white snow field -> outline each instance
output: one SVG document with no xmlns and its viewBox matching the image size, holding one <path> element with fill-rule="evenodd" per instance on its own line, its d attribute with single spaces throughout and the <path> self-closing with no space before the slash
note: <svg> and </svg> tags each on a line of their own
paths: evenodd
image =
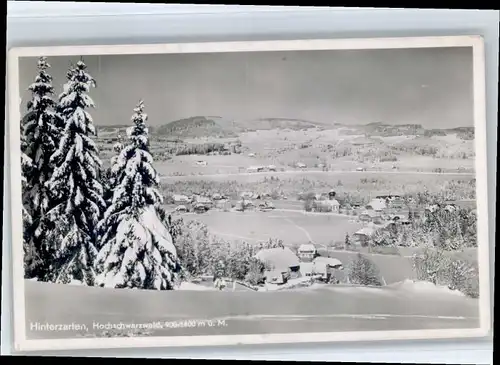
<svg viewBox="0 0 500 365">
<path fill-rule="evenodd" d="M 148 330 L 147 335 L 163 336 L 284 333 L 307 332 L 368 331 L 470 328 L 479 328 L 479 309 L 478 300 L 459 295 L 444 288 L 434 288 L 432 284 L 407 281 L 381 288 L 315 285 L 309 288 L 263 292 L 245 291 L 232 292 L 208 290 L 196 290 L 154 291 L 89 287 L 36 282 L 27 280 L 25 284 L 26 304 L 26 331 L 28 339 L 72 338 L 84 336 L 105 336 L 103 329 L 97 325 L 121 325 L 128 329 L 137 324 L 144 325 L 156 323 L 156 329 Z M 36 324 L 84 324 L 87 330 L 46 331 L 34 329 Z M 178 323 L 187 320 L 197 321 L 194 327 L 157 326 L 166 323 Z M 206 325 L 207 321 L 220 324 L 212 326 Z"/>
</svg>

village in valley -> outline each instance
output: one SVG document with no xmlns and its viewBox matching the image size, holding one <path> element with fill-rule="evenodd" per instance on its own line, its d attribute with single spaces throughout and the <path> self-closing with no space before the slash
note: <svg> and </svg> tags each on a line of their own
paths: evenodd
<svg viewBox="0 0 500 365">
<path fill-rule="evenodd" d="M 282 124 L 275 128 L 270 122 L 262 130 L 238 131 L 236 136 L 219 135 L 221 127 L 217 127 L 215 135 L 209 136 L 219 118 L 196 117 L 184 120 L 184 126 L 166 129 L 174 133 L 166 138 L 160 131 L 169 127 L 152 128 L 151 143 L 153 156 L 158 156 L 157 169 L 162 172 L 161 187 L 165 197 L 164 205 L 173 222 L 196 222 L 207 228 L 207 240 L 228 247 L 252 247 L 251 254 L 246 253 L 239 259 L 249 261 L 256 259 L 263 264 L 257 275 L 251 271 L 234 275 L 223 269 L 218 276 L 215 262 L 203 272 L 196 271 L 188 275 L 191 289 L 200 284 L 207 289 L 211 285 L 220 290 L 285 290 L 321 285 L 386 285 L 409 279 L 428 279 L 415 268 L 415 256 L 434 244 L 429 245 L 430 237 L 448 237 L 439 247 L 457 259 L 467 258 L 469 272 L 476 263 L 474 179 L 473 167 L 460 151 L 461 146 L 466 156 L 472 156 L 470 130 L 428 131 L 419 126 L 412 129 L 375 125 L 375 136 L 344 126 L 298 128 L 295 121 L 278 120 Z M 123 127 L 102 127 L 99 139 L 104 146 L 121 146 Z M 373 266 L 372 277 L 350 278 L 349 272 L 356 263 L 363 266 L 365 259 Z M 458 279 L 470 291 L 477 291 L 477 281 Z M 464 233 L 454 238 L 453 228 L 445 226 L 457 223 Z M 437 221 L 434 232 L 425 231 L 426 221 Z M 399 261 L 392 269 L 386 266 L 385 257 Z M 421 147 L 425 141 L 433 147 L 441 140 L 441 149 Z M 441 154 L 449 153 L 450 142 L 457 145 L 450 156 Z M 429 161 L 429 153 L 433 162 L 425 166 L 419 159 Z M 417 168 L 404 164 L 412 158 Z M 256 142 L 256 135 L 266 138 Z M 312 163 L 296 162 L 301 158 Z M 398 275 L 397 267 L 405 267 Z M 202 253 L 198 247 L 189 249 Z M 327 144 L 321 140 L 330 137 Z M 420 147 L 412 150 L 417 143 Z"/>
<path fill-rule="evenodd" d="M 472 313 L 479 298 L 474 127 L 431 129 L 418 124 L 392 124 L 380 122 L 353 125 L 336 122 L 270 117 L 242 120 L 212 116 L 196 116 L 174 121 L 150 119 L 147 99 L 130 106 L 131 121 L 114 125 L 111 121 L 93 120 L 92 113 L 96 106 L 90 97 L 96 84 L 83 59 L 70 66 L 65 79 L 53 84 L 47 57 L 26 64 L 38 73 L 26 93 L 27 106 L 21 122 L 21 146 L 23 169 L 24 264 L 29 318 L 45 316 L 50 302 L 39 308 L 37 298 L 86 300 L 87 290 L 102 290 L 102 303 L 124 306 L 122 316 L 132 316 L 145 291 L 131 293 L 124 289 L 141 289 L 166 295 L 158 299 L 174 309 L 179 299 L 192 315 L 233 313 L 233 305 L 245 315 L 259 306 L 258 295 L 274 303 L 264 307 L 259 315 L 285 307 L 292 317 L 302 310 L 305 320 L 314 315 L 302 305 L 290 303 L 303 299 L 280 296 L 282 292 L 311 292 L 342 304 L 354 300 L 351 292 L 331 293 L 342 288 L 392 290 L 399 304 L 377 296 L 380 310 L 404 312 L 412 300 L 428 301 L 429 287 L 420 297 L 420 282 L 433 287 L 453 302 L 459 301 L 461 310 Z M 196 290 L 217 301 L 214 295 L 224 295 L 224 304 L 198 308 L 202 301 L 190 299 Z M 447 311 L 444 300 L 429 309 L 431 315 Z M 297 333 L 296 321 L 280 323 Z M 325 319 L 337 310 L 324 305 Z M 326 319 L 317 325 L 331 331 Z M 276 292 L 274 299 L 258 292 Z M 346 328 L 357 329 L 355 322 L 346 323 Z M 75 297 L 66 293 L 81 288 Z M 376 295 L 362 291 L 355 295 Z M 128 300 L 116 299 L 125 294 Z"/>
</svg>

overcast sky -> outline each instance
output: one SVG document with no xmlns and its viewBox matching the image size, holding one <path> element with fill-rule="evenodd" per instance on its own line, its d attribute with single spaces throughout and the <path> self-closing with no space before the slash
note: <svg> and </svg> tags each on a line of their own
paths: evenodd
<svg viewBox="0 0 500 365">
<path fill-rule="evenodd" d="M 195 54 L 84 56 L 89 72 L 96 80 L 98 86 L 89 93 L 96 103 L 96 109 L 91 112 L 97 125 L 123 124 L 129 123 L 133 107 L 143 97 L 151 126 L 159 125 L 178 119 L 199 115 L 218 116 L 241 120 L 270 117 L 297 118 L 327 123 L 334 122 L 349 124 L 383 122 L 394 124 L 417 123 L 429 127 L 473 126 L 472 71 L 472 48 L 432 48 L 424 49 L 310 51 Z M 60 93 L 70 61 L 76 62 L 80 57 L 49 57 L 56 92 Z M 25 91 L 36 75 L 36 58 L 20 59 L 20 89 Z M 23 92 L 23 99 L 27 100 L 29 93 Z"/>
</svg>

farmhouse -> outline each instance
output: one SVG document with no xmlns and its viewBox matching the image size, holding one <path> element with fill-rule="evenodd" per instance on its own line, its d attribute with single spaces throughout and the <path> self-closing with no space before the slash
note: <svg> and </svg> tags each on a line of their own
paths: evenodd
<svg viewBox="0 0 500 365">
<path fill-rule="evenodd" d="M 371 222 L 377 224 L 381 224 L 383 221 L 381 213 L 373 210 L 364 210 L 359 216 L 359 220 L 362 222 L 369 223 Z"/>
<path fill-rule="evenodd" d="M 311 261 L 315 258 L 317 254 L 317 250 L 315 246 L 313 244 L 309 243 L 310 244 L 302 244 L 298 249 L 298 255 L 301 260 L 307 262 Z"/>
<path fill-rule="evenodd" d="M 335 199 L 332 199 L 328 200 L 321 200 L 316 202 L 315 205 L 318 210 L 330 212 L 338 213 L 340 208 L 340 203 Z"/>
<path fill-rule="evenodd" d="M 276 271 L 282 273 L 298 273 L 300 268 L 299 258 L 292 252 L 290 248 L 286 247 L 279 247 L 277 248 L 263 249 L 258 252 L 254 257 L 265 264 L 268 268 L 265 273 L 275 272 Z"/>
<path fill-rule="evenodd" d="M 387 194 L 383 195 L 380 195 L 376 196 L 376 199 L 384 200 L 388 208 L 395 209 L 402 209 L 405 205 L 404 199 L 399 195 L 391 194 Z"/>
<path fill-rule="evenodd" d="M 186 206 L 184 205 L 178 205 L 175 209 L 175 211 L 180 213 L 184 213 L 188 212 L 188 210 Z"/>
<path fill-rule="evenodd" d="M 260 209 L 264 211 L 267 210 L 271 210 L 275 208 L 273 203 L 269 201 L 263 201 L 258 204 L 259 209 Z"/>
<path fill-rule="evenodd" d="M 377 212 L 381 212 L 387 208 L 387 205 L 385 199 L 383 199 L 377 198 L 372 200 L 364 207 L 368 210 L 372 210 Z"/>
<path fill-rule="evenodd" d="M 190 202 L 190 198 L 188 196 L 184 195 L 176 195 L 178 194 L 174 195 L 173 194 L 172 198 L 175 204 L 181 204 L 188 203 Z"/>
<path fill-rule="evenodd" d="M 232 207 L 231 203 L 229 200 L 225 199 L 220 199 L 222 200 L 217 200 L 215 206 L 218 209 L 225 211 L 229 211 Z"/>
<path fill-rule="evenodd" d="M 329 281 L 333 275 L 336 279 L 338 275 L 337 272 L 343 269 L 342 263 L 338 259 L 325 257 L 319 257 L 315 258 L 313 262 L 302 262 L 300 265 L 300 272 L 302 276 L 320 276 L 321 279 L 325 281 Z"/>
<path fill-rule="evenodd" d="M 367 226 L 359 230 L 353 234 L 354 242 L 357 246 L 358 245 L 362 247 L 366 247 L 369 246 L 370 242 L 377 231 L 376 227 L 371 226 Z"/>
<path fill-rule="evenodd" d="M 208 209 L 212 207 L 213 205 L 213 204 L 210 198 L 202 196 L 197 196 L 195 201 L 197 205 L 198 204 L 203 205 Z"/>
<path fill-rule="evenodd" d="M 343 269 L 343 265 L 341 261 L 337 259 L 332 257 L 319 256 L 315 258 L 313 262 L 316 263 L 323 263 L 329 267 L 329 268 L 334 269 L 340 270 Z"/>
<path fill-rule="evenodd" d="M 361 199 L 358 199 L 354 198 L 354 200 L 353 198 L 349 204 L 353 209 L 358 209 L 362 207 L 363 205 L 363 203 Z"/>
<path fill-rule="evenodd" d="M 200 214 L 205 212 L 209 210 L 208 209 L 204 204 L 197 203 L 193 208 L 195 212 Z"/>
<path fill-rule="evenodd" d="M 239 201 L 238 201 L 236 205 L 236 210 L 241 211 L 255 208 L 255 205 L 251 200 L 243 199 Z"/>
</svg>

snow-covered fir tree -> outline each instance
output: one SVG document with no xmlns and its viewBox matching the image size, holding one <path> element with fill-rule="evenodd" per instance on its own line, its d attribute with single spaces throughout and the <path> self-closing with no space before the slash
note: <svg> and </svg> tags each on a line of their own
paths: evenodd
<svg viewBox="0 0 500 365">
<path fill-rule="evenodd" d="M 180 269 L 179 259 L 168 228 L 160 217 L 159 206 L 163 200 L 158 190 L 159 182 L 158 175 L 152 164 L 153 160 L 149 150 L 148 130 L 146 126 L 147 116 L 144 112 L 144 104 L 141 100 L 135 109 L 132 118 L 133 125 L 127 132 L 130 142 L 122 149 L 118 158 L 111 171 L 117 182 L 110 205 L 99 225 L 99 230 L 103 232 L 100 238 L 101 248 L 98 257 L 99 284 L 104 287 L 167 290 L 173 289 Z"/>
<path fill-rule="evenodd" d="M 113 171 L 115 171 L 114 166 L 118 163 L 119 159 L 120 153 L 124 147 L 123 141 L 121 135 L 119 135 L 118 140 L 113 146 L 113 151 L 117 154 L 111 157 L 110 163 L 110 167 L 102 171 L 102 177 L 101 182 L 103 186 L 104 192 L 104 198 L 108 206 L 110 205 L 112 200 L 114 189 L 117 183 L 117 176 L 114 176 Z"/>
<path fill-rule="evenodd" d="M 373 262 L 363 255 L 358 253 L 356 258 L 348 264 L 347 269 L 348 280 L 352 284 L 358 285 L 379 286 L 383 284 L 379 269 Z"/>
<path fill-rule="evenodd" d="M 54 228 L 46 218 L 46 212 L 52 208 L 51 193 L 45 184 L 50 179 L 53 169 L 50 159 L 56 149 L 59 136 L 59 132 L 55 126 L 55 115 L 54 111 L 55 105 L 53 98 L 54 89 L 52 85 L 52 78 L 47 71 L 50 66 L 46 57 L 40 57 L 37 64 L 38 72 L 34 82 L 28 88 L 32 95 L 27 105 L 27 112 L 22 121 L 22 140 L 21 147 L 25 161 L 29 161 L 29 165 L 25 163 L 25 167 L 29 166 L 29 172 L 24 168 L 24 176 L 26 181 L 23 187 L 23 201 L 25 209 L 31 218 L 29 223 L 25 221 L 25 230 L 31 255 L 26 256 L 29 261 L 31 256 L 38 259 L 29 264 L 30 269 L 26 273 L 27 277 L 37 277 L 43 279 L 46 273 L 50 259 L 50 248 L 47 244 L 47 234 Z"/>
<path fill-rule="evenodd" d="M 99 181 L 99 170 L 101 165 L 96 144 L 92 138 L 96 133 L 92 118 L 87 109 L 95 106 L 88 94 L 90 88 L 95 86 L 95 81 L 87 71 L 87 67 L 81 59 L 72 71 L 68 73 L 68 80 L 64 88 L 64 92 L 60 98 L 58 110 L 64 121 L 64 130 L 58 148 L 51 158 L 55 168 L 47 187 L 53 192 L 56 205 L 49 213 L 49 217 L 56 225 L 57 229 L 53 231 L 52 242 L 57 242 L 57 249 L 51 270 L 50 281 L 66 283 L 77 280 L 87 285 L 95 285 L 95 274 L 94 265 L 97 254 L 96 238 L 96 227 L 105 209 L 105 203 L 102 196 L 103 188 Z"/>
<path fill-rule="evenodd" d="M 61 135 L 64 131 L 65 127 L 65 122 L 66 118 L 65 113 L 66 109 L 61 101 L 68 96 L 71 91 L 69 81 L 63 85 L 63 90 L 58 97 L 58 102 L 55 107 L 55 118 L 54 123 Z M 66 80 L 72 80 L 73 77 L 76 71 L 76 66 L 72 63 L 70 63 L 66 75 Z M 95 80 L 93 85 L 95 87 Z"/>
<path fill-rule="evenodd" d="M 23 200 L 22 205 L 23 238 L 24 264 L 24 274 L 26 278 L 33 278 L 40 263 L 39 259 L 31 238 L 32 217 L 27 208 L 27 204 Z M 25 191 L 28 187 L 26 178 L 32 165 L 31 159 L 23 152 L 21 152 L 22 182 L 22 190 Z"/>
</svg>

